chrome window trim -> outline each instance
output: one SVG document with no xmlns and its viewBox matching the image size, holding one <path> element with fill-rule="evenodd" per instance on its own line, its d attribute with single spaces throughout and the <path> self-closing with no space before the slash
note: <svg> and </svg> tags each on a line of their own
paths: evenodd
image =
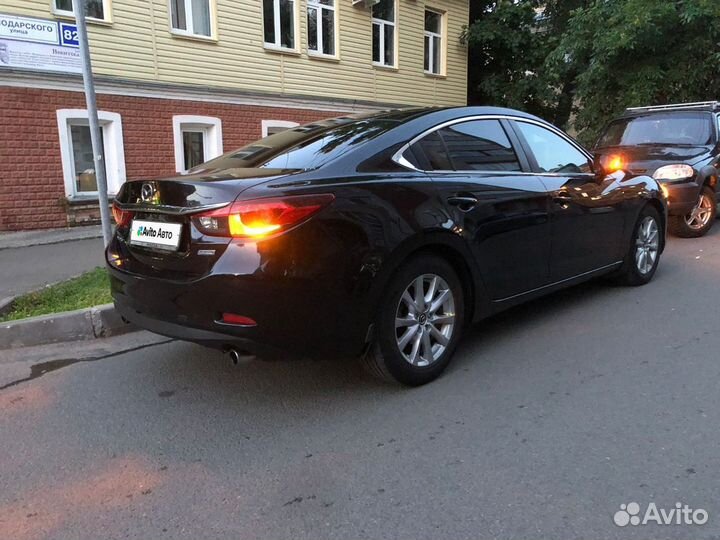
<svg viewBox="0 0 720 540">
<path fill-rule="evenodd" d="M 185 215 L 218 209 L 228 206 L 230 203 L 228 202 L 206 205 L 187 207 L 182 207 L 167 205 L 158 205 L 143 203 L 120 203 L 116 201 L 115 204 L 122 210 L 139 211 L 151 213 L 159 213 L 175 215 Z"/>
<path fill-rule="evenodd" d="M 419 172 L 438 174 L 465 173 L 470 173 L 510 175 L 545 176 L 551 177 L 568 176 L 564 173 L 540 173 L 517 171 L 473 170 L 424 170 L 414 166 L 404 157 L 404 153 L 414 144 L 428 135 L 441 129 L 460 123 L 479 120 L 505 120 L 529 123 L 547 129 L 559 136 L 578 150 L 592 163 L 593 159 L 589 153 L 566 134 L 554 126 L 531 119 L 508 115 L 474 115 L 450 120 L 428 129 L 416 136 L 398 150 L 391 159 L 400 166 Z M 595 176 L 595 173 L 576 173 L 582 175 Z"/>
</svg>

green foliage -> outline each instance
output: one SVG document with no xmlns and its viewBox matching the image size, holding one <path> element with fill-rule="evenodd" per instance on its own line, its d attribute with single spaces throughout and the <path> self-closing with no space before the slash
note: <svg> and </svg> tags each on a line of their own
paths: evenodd
<svg viewBox="0 0 720 540">
<path fill-rule="evenodd" d="M 109 279 L 107 272 L 104 268 L 97 268 L 76 278 L 47 287 L 39 291 L 24 295 L 17 298 L 11 311 L 6 315 L 0 318 L 0 322 L 14 320 L 41 315 L 81 309 L 111 302 Z"/>
<path fill-rule="evenodd" d="M 476 103 L 481 102 L 516 107 L 538 114 L 564 127 L 577 129 L 583 142 L 591 143 L 606 122 L 629 106 L 716 99 L 720 81 L 720 0 L 558 0 L 541 3 L 545 7 L 542 18 L 531 16 L 539 3 L 529 0 L 507 1 L 473 3 L 472 22 L 467 33 L 471 56 L 470 101 Z"/>
</svg>

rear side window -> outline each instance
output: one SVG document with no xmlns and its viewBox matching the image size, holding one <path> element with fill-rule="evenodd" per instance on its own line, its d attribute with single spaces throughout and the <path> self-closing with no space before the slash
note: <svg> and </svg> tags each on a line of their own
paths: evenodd
<svg viewBox="0 0 720 540">
<path fill-rule="evenodd" d="M 445 144 L 439 135 L 437 131 L 429 134 L 413 145 L 413 152 L 417 155 L 418 153 L 425 156 L 429 164 L 429 170 L 452 170 L 453 168 L 448 156 Z"/>
<path fill-rule="evenodd" d="M 553 132 L 543 127 L 525 122 L 516 122 L 536 160 L 541 173 L 592 173 L 592 165 L 584 153 L 564 138 Z"/>
<path fill-rule="evenodd" d="M 455 124 L 431 133 L 412 146 L 414 154 L 424 155 L 429 163 L 430 170 L 485 171 L 520 171 L 521 167 L 516 154 L 500 122 L 496 120 L 477 120 Z"/>
<path fill-rule="evenodd" d="M 520 171 L 521 169 L 518 159 L 502 126 L 498 120 L 479 120 L 460 123 L 441 129 L 440 133 L 447 147 L 451 163 L 456 171 Z"/>
</svg>

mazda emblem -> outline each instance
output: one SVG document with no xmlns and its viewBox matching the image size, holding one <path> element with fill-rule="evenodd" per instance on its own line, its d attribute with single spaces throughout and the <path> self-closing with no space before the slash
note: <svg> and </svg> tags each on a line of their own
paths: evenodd
<svg viewBox="0 0 720 540">
<path fill-rule="evenodd" d="M 154 185 L 151 183 L 144 183 L 141 188 L 141 197 L 142 201 L 147 202 L 151 202 L 155 195 L 156 190 Z"/>
</svg>

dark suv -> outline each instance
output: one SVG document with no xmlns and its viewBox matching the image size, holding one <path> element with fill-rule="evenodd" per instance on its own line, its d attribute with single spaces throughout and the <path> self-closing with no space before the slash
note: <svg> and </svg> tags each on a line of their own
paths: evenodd
<svg viewBox="0 0 720 540">
<path fill-rule="evenodd" d="M 720 102 L 703 102 L 663 106 L 630 108 L 621 116 L 608 124 L 596 144 L 595 153 L 605 169 L 622 169 L 634 174 L 651 176 L 661 184 L 668 203 L 670 217 L 669 228 L 676 235 L 682 237 L 699 237 L 705 235 L 714 224 L 717 208 L 718 172 L 720 160 L 720 138 L 718 132 L 720 117 Z"/>
</svg>

